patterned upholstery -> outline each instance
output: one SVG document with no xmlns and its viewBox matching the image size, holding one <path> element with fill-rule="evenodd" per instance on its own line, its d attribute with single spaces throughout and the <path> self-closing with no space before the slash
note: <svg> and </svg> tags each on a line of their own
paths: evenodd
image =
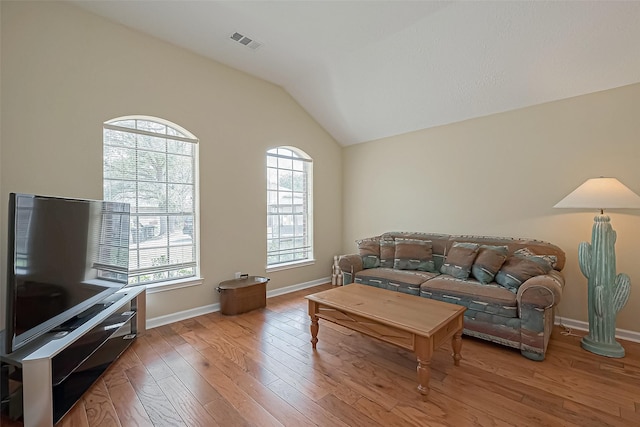
<svg viewBox="0 0 640 427">
<path fill-rule="evenodd" d="M 464 280 L 445 275 L 442 275 L 425 282 L 420 286 L 420 295 L 424 297 L 461 305 L 478 312 L 483 312 L 512 318 L 518 317 L 517 308 L 516 295 L 503 287 L 496 285 L 484 285 L 475 280 L 471 279 Z"/>
<path fill-rule="evenodd" d="M 443 274 L 447 274 L 460 279 L 467 279 L 470 275 L 472 266 L 477 256 L 480 244 L 466 242 L 464 243 L 455 242 L 452 246 L 447 254 L 443 265 L 440 270 Z"/>
<path fill-rule="evenodd" d="M 356 242 L 358 246 L 359 254 L 362 258 L 363 268 L 374 268 L 380 266 L 380 245 L 379 238 L 373 238 L 367 239 L 360 240 Z"/>
<path fill-rule="evenodd" d="M 394 269 L 405 270 L 435 271 L 435 267 L 433 262 L 431 241 L 427 240 L 395 238 Z"/>
<path fill-rule="evenodd" d="M 435 277 L 438 274 L 414 270 L 397 270 L 389 268 L 377 268 L 362 270 L 355 275 L 354 283 L 359 283 L 390 290 L 399 291 L 405 293 L 416 295 L 420 295 L 420 285 L 426 281 Z"/>
<path fill-rule="evenodd" d="M 484 284 L 487 284 L 493 281 L 496 274 L 500 269 L 506 260 L 508 253 L 508 246 L 499 246 L 481 245 L 477 256 L 472 267 L 472 274 L 478 281 Z"/>
<path fill-rule="evenodd" d="M 389 232 L 366 240 L 380 242 L 380 268 L 363 268 L 363 257 L 356 254 L 340 256 L 339 265 L 344 275 L 344 284 L 354 282 L 466 306 L 464 330 L 465 334 L 519 349 L 524 356 L 533 360 L 543 360 L 554 321 L 554 307 L 560 302 L 564 280 L 561 272 L 566 260 L 564 251 L 553 244 L 537 240 L 495 237 L 406 232 Z M 499 254 L 507 260 L 515 255 L 519 258 L 524 254 L 544 257 L 555 262 L 534 276 L 526 279 L 515 289 L 511 286 L 503 286 L 491 280 L 491 275 L 482 274 L 483 284 L 473 276 L 466 279 L 427 271 L 395 269 L 389 261 L 395 247 L 395 242 L 401 239 L 430 241 L 435 271 L 440 271 L 454 243 L 471 243 L 486 247 L 500 247 Z M 501 260 L 481 260 L 477 266 L 496 274 L 496 268 L 501 269 Z M 506 263 L 502 276 L 509 272 L 510 264 Z M 366 251 L 375 253 L 376 249 L 368 247 Z M 454 260 L 458 256 L 452 255 L 449 259 Z M 476 245 L 460 245 L 464 247 L 472 247 Z"/>
</svg>

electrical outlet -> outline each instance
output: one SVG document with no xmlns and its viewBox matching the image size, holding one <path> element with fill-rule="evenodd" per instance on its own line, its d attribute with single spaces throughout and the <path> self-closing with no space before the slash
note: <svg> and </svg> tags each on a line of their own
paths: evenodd
<svg viewBox="0 0 640 427">
<path fill-rule="evenodd" d="M 240 279 L 242 274 L 241 272 L 236 272 L 235 275 L 235 279 Z"/>
</svg>

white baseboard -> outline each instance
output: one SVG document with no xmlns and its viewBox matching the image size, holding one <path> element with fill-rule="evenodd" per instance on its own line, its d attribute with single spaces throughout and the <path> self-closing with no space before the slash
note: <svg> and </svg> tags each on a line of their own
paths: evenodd
<svg viewBox="0 0 640 427">
<path fill-rule="evenodd" d="M 215 312 L 220 311 L 220 303 L 216 303 L 178 312 L 149 319 L 147 319 L 146 326 L 147 329 L 151 329 L 157 327 L 184 320 L 194 317 Z"/>
<path fill-rule="evenodd" d="M 589 331 L 589 326 L 588 322 L 580 321 L 572 319 L 556 316 L 555 320 L 555 324 L 565 326 L 569 328 L 585 331 Z M 640 332 L 633 331 L 622 329 L 616 328 L 616 338 L 628 341 L 636 342 L 640 343 Z"/>
<path fill-rule="evenodd" d="M 307 282 L 277 289 L 269 291 L 267 291 L 267 298 L 269 298 L 285 294 L 315 286 L 332 282 L 331 281 L 331 277 L 327 276 L 327 277 L 322 278 Z"/>
<path fill-rule="evenodd" d="M 147 320 L 146 325 L 147 329 L 151 329 L 157 327 L 184 320 L 194 317 L 215 312 L 220 311 L 220 304 L 218 303 L 208 305 L 195 308 L 153 318 Z M 311 281 L 268 291 L 266 295 L 269 298 L 285 294 L 330 282 L 332 278 L 326 277 Z"/>
</svg>

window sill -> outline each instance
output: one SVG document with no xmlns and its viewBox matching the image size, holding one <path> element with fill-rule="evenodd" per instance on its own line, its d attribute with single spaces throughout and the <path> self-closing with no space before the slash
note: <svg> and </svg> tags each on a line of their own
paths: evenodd
<svg viewBox="0 0 640 427">
<path fill-rule="evenodd" d="M 151 294 L 166 291 L 182 288 L 201 285 L 204 281 L 204 279 L 199 277 L 190 277 L 188 278 L 156 283 L 146 285 L 146 293 Z"/>
<path fill-rule="evenodd" d="M 310 260 L 306 260 L 284 263 L 266 267 L 266 273 L 272 272 L 290 269 L 300 267 L 307 266 L 315 264 L 315 258 Z"/>
</svg>

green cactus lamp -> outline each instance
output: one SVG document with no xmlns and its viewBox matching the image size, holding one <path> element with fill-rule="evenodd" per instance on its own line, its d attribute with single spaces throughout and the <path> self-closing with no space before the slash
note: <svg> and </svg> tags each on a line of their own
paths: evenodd
<svg viewBox="0 0 640 427">
<path fill-rule="evenodd" d="M 584 242 L 580 243 L 578 253 L 581 272 L 588 280 L 588 300 L 589 334 L 582 338 L 581 344 L 584 349 L 603 356 L 618 358 L 624 357 L 626 351 L 615 339 L 616 317 L 628 300 L 630 292 L 630 277 L 623 273 L 616 274 L 615 246 L 616 234 L 610 223 L 610 218 L 604 214 L 604 209 L 640 209 L 640 197 L 615 178 L 600 177 L 588 180 L 553 207 L 558 208 L 599 209 L 600 213 L 594 219 L 591 244 Z"/>
</svg>

